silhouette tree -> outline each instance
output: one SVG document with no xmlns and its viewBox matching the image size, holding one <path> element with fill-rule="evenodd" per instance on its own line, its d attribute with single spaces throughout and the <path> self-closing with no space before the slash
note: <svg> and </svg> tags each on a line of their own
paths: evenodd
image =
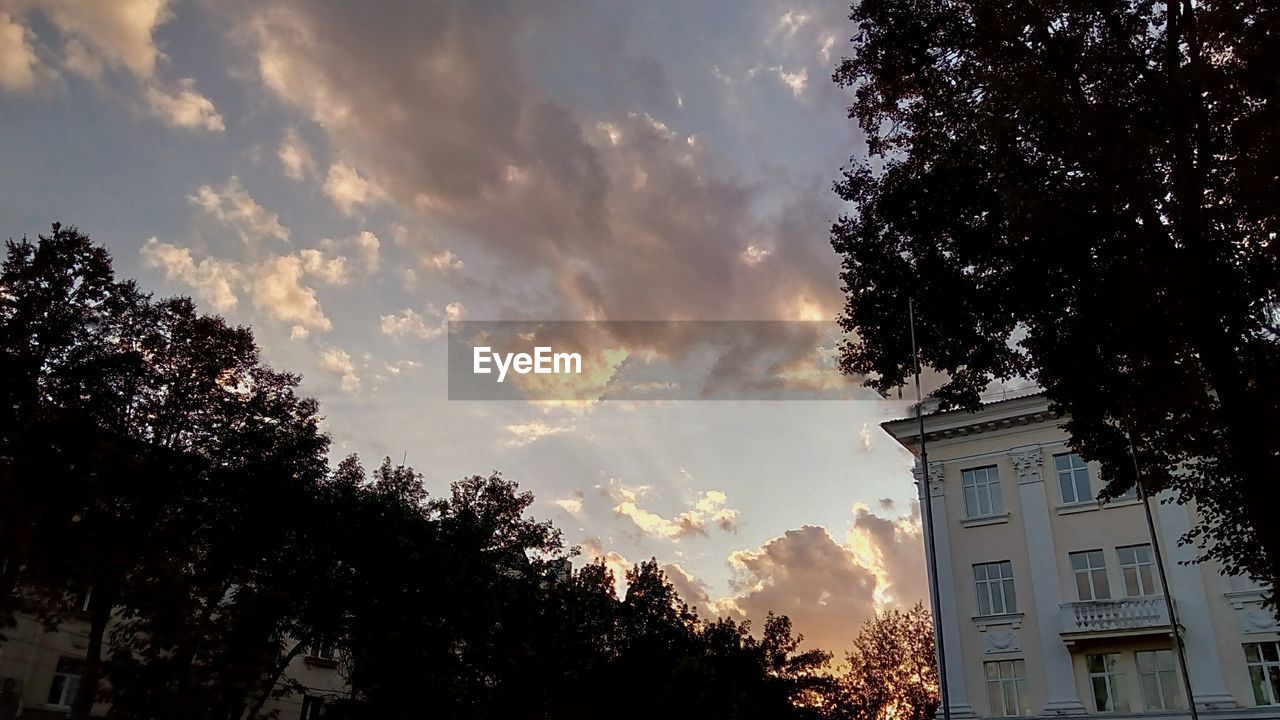
<svg viewBox="0 0 1280 720">
<path fill-rule="evenodd" d="M 865 133 L 868 154 L 854 158 L 835 191 L 854 206 L 832 229 L 832 245 L 842 256 L 847 303 L 839 322 L 854 336 L 842 349 L 842 367 L 883 390 L 902 384 L 913 366 L 905 318 L 907 297 L 915 297 L 921 358 L 948 380 L 935 394 L 948 407 L 974 408 L 991 379 L 1034 378 L 1064 414 L 1074 450 L 1103 463 L 1107 497 L 1117 497 L 1135 483 L 1124 428 L 1130 429 L 1150 489 L 1174 488 L 1200 512 L 1191 538 L 1228 570 L 1280 586 L 1280 527 L 1270 515 L 1280 504 L 1280 391 L 1279 207 L 1273 200 L 1280 163 L 1280 87 L 1272 71 L 1280 61 L 1280 7 L 1264 2 L 915 3 L 869 0 L 853 5 L 854 53 L 835 70 L 834 80 L 855 92 L 849 112 Z"/>
<path fill-rule="evenodd" d="M 126 674 L 133 653 L 148 655 L 147 672 L 119 684 L 113 708 L 125 713 L 132 697 L 146 695 L 148 712 L 194 716 L 182 710 L 212 706 L 199 687 L 210 685 L 212 668 L 245 666 L 211 655 L 210 635 L 230 627 L 230 593 L 248 594 L 267 556 L 296 545 L 277 509 L 324 473 L 327 438 L 318 431 L 316 403 L 292 394 L 297 378 L 262 367 L 249 331 L 197 313 L 188 298 L 154 301 L 129 282 L 115 282 L 108 254 L 74 229 L 54 225 L 52 234 L 35 243 L 11 243 L 0 284 L 0 332 L 6 369 L 12 369 L 2 430 L 4 495 L 15 500 L 4 520 L 5 532 L 16 536 L 18 586 L 50 625 L 65 619 L 68 589 L 84 591 L 89 633 L 87 655 L 70 716 L 83 719 L 99 695 L 106 627 L 118 607 L 127 608 L 112 632 L 113 659 Z M 167 684 L 164 703 L 143 678 Z"/>
<path fill-rule="evenodd" d="M 910 610 L 889 609 L 866 621 L 861 629 L 847 658 L 850 668 L 837 682 L 839 716 L 840 720 L 931 720 L 940 704 L 933 627 L 929 613 L 918 601 Z"/>
<path fill-rule="evenodd" d="M 834 702 L 825 651 L 804 650 L 787 617 L 769 615 L 757 638 L 747 622 L 702 619 L 681 601 L 654 559 L 629 569 L 625 597 L 615 595 L 615 578 L 601 561 L 574 569 L 559 530 L 528 515 L 534 497 L 497 473 L 455 481 L 446 496 L 430 497 L 419 472 L 386 459 L 369 474 L 353 454 L 329 471 L 316 401 L 296 395 L 298 377 L 263 366 L 250 331 L 199 313 L 188 298 L 156 300 L 114 277 L 109 254 L 74 229 L 57 225 L 37 242 L 11 242 L 0 279 L 0 443 L 0 533 L 4 549 L 0 611 L 8 622 L 16 611 L 33 612 L 51 628 L 76 617 L 90 624 L 86 661 L 71 716 L 84 719 L 97 699 L 110 701 L 110 717 L 259 720 L 269 700 L 296 686 L 286 671 L 293 660 L 319 639 L 338 650 L 351 698 L 331 706 L 334 718 L 637 718 L 697 715 L 734 719 L 824 718 Z M 624 698 L 621 688 L 644 687 L 642 697 Z"/>
</svg>

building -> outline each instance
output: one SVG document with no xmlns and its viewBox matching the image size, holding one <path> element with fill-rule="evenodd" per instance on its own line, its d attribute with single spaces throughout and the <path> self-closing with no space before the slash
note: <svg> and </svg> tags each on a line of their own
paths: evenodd
<svg viewBox="0 0 1280 720">
<path fill-rule="evenodd" d="M 1100 505 L 1094 498 L 1101 485 L 1097 466 L 1070 452 L 1060 418 L 1051 413 L 1043 393 L 989 403 L 977 412 L 930 412 L 924 417 L 929 459 L 928 487 L 933 503 L 932 535 L 935 543 L 940 624 L 944 647 L 953 717 L 1054 717 L 1102 714 L 1187 716 L 1187 702 L 1143 506 L 1134 496 Z M 1194 701 L 1202 716 L 1220 718 L 1280 718 L 1280 628 L 1261 604 L 1263 590 L 1242 578 L 1224 577 L 1213 563 L 1193 564 L 1194 550 L 1176 542 L 1193 522 L 1187 505 L 1157 502 L 1151 499 L 1159 546 L 1164 555 L 1170 593 L 1183 633 Z M 919 457 L 919 425 L 915 417 L 883 423 L 884 430 Z M 922 473 L 917 460 L 916 477 L 923 493 Z"/>
<path fill-rule="evenodd" d="M 86 618 L 74 615 L 52 632 L 33 618 L 19 614 L 16 627 L 4 628 L 4 639 L 0 641 L 0 719 L 47 720 L 66 717 L 79 685 L 81 667 L 86 650 L 89 624 Z M 294 681 L 306 689 L 304 693 L 290 692 L 267 700 L 259 717 L 274 717 L 280 720 L 320 720 L 327 704 L 349 695 L 345 680 L 338 671 L 338 663 L 332 647 L 322 642 L 310 647 L 290 662 L 283 677 Z M 95 705 L 93 716 L 106 715 L 107 705 Z M 87 597 L 71 600 L 82 608 L 87 604 Z"/>
</svg>

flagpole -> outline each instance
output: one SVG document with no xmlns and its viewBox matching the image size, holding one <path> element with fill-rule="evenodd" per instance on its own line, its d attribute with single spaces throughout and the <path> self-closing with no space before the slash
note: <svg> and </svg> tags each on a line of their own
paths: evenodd
<svg viewBox="0 0 1280 720">
<path fill-rule="evenodd" d="M 921 497 L 924 514 L 925 535 L 929 565 L 929 575 L 931 607 L 936 643 L 940 698 L 943 720 L 951 720 L 946 668 L 945 646 L 940 609 L 940 601 L 930 482 L 920 377 L 921 373 L 916 342 L 913 300 L 909 298 L 908 303 L 910 333 L 916 395 L 916 412 L 919 428 L 921 475 Z"/>
<path fill-rule="evenodd" d="M 1188 670 L 1185 649 L 1168 581 L 1148 496 L 1139 467 L 1134 443 L 1127 419 L 1123 422 L 1134 472 L 1138 495 L 1144 509 L 1151 542 L 1169 619 L 1169 627 L 1173 636 L 1186 694 L 1191 720 L 1199 720 Z"/>
</svg>

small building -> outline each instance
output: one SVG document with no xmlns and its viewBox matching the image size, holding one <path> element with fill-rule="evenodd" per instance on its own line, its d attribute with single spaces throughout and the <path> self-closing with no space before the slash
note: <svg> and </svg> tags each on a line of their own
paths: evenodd
<svg viewBox="0 0 1280 720">
<path fill-rule="evenodd" d="M 52 720 L 65 718 L 79 686 L 82 666 L 87 646 L 89 623 L 84 614 L 73 609 L 68 619 L 51 631 L 34 618 L 19 613 L 16 626 L 4 629 L 0 645 L 0 720 Z M 315 644 L 290 662 L 278 687 L 285 691 L 279 696 L 267 699 L 259 717 L 273 717 L 279 720 L 320 720 L 329 706 L 349 696 L 349 689 L 339 670 L 338 658 L 331 644 L 321 642 Z M 91 714 L 98 717 L 106 714 L 108 705 L 96 704 Z M 69 602 L 84 609 L 86 598 L 69 597 Z M 281 687 L 286 679 L 292 681 L 289 686 L 305 688 L 302 693 Z"/>
<path fill-rule="evenodd" d="M 1261 603 L 1264 590 L 1244 578 L 1224 576 L 1215 562 L 1194 563 L 1195 549 L 1177 542 L 1192 526 L 1194 509 L 1163 496 L 1150 500 L 1170 587 L 1161 587 L 1151 536 L 1141 502 L 1134 496 L 1100 504 L 1094 497 L 1101 487 L 1098 467 L 1070 451 L 1062 422 L 1041 392 L 985 404 L 979 411 L 931 411 L 924 416 L 929 461 L 927 490 L 932 498 L 933 524 L 925 529 L 935 543 L 940 628 L 945 648 L 948 693 L 953 717 L 1053 717 L 1095 715 L 1186 717 L 1188 705 L 1165 601 L 1170 594 L 1183 634 L 1194 703 L 1205 718 L 1280 718 L 1280 627 Z M 918 420 L 914 417 L 882 423 L 882 428 L 917 457 L 916 480 L 923 494 Z"/>
</svg>

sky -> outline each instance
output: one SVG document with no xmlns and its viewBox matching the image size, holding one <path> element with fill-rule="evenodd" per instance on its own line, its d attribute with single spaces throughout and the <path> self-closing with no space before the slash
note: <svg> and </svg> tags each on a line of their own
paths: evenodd
<svg viewBox="0 0 1280 720">
<path fill-rule="evenodd" d="M 537 496 L 530 512 L 561 527 L 568 542 L 615 568 L 656 557 L 683 597 L 702 611 L 761 621 L 768 610 L 787 613 L 813 646 L 843 654 L 862 621 L 876 610 L 926 596 L 910 457 L 877 424 L 904 413 L 904 404 L 863 391 L 848 401 L 721 401 L 556 403 L 448 401 L 444 333 L 448 320 L 830 320 L 840 311 L 839 261 L 828 244 L 828 227 L 844 211 L 830 185 L 863 143 L 830 72 L 849 50 L 847 6 L 839 2 L 619 0 L 308 2 L 297 0 L 114 0 L 0 0 L 0 237 L 35 237 L 55 221 L 73 224 L 112 251 L 117 272 L 159 295 L 190 294 L 204 310 L 253 327 L 267 363 L 302 374 L 302 391 L 320 399 L 335 458 L 356 451 L 370 467 L 386 455 L 420 469 L 434 495 L 463 476 L 499 471 Z M 630 354 L 671 352 L 672 347 L 630 347 Z"/>
</svg>

